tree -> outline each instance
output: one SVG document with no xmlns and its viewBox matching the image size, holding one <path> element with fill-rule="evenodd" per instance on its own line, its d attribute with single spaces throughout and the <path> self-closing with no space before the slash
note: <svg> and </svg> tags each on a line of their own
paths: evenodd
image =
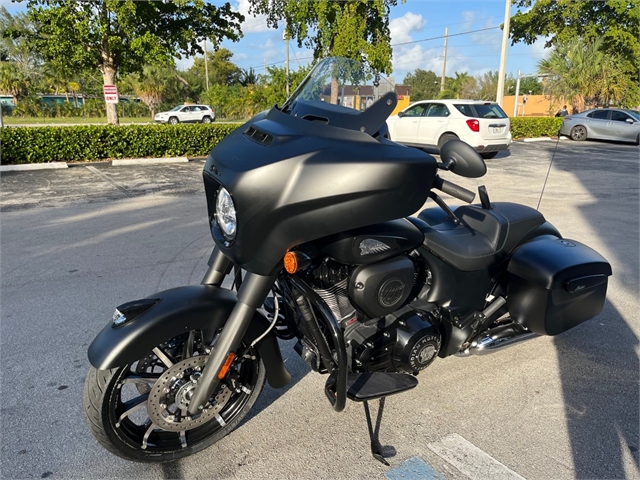
<svg viewBox="0 0 640 480">
<path fill-rule="evenodd" d="M 600 39 L 591 42 L 581 38 L 577 38 L 570 41 L 559 43 L 553 51 L 544 59 L 538 65 L 540 73 L 550 74 L 549 85 L 551 95 L 558 100 L 567 101 L 580 110 L 601 104 L 607 105 L 614 103 L 625 105 L 636 105 L 640 97 L 638 84 L 630 79 L 621 66 L 621 62 L 618 57 L 604 52 L 602 48 L 604 40 Z"/>
<path fill-rule="evenodd" d="M 233 54 L 231 51 L 225 48 L 221 48 L 212 52 L 208 52 L 208 63 L 209 85 L 231 85 L 239 83 L 242 71 L 238 66 L 231 61 Z M 189 72 L 203 79 L 202 84 L 204 88 L 205 71 L 204 58 L 199 57 L 194 60 L 194 63 L 189 70 Z"/>
<path fill-rule="evenodd" d="M 242 86 L 254 85 L 258 83 L 259 79 L 252 66 L 249 70 L 242 69 L 241 76 L 239 81 Z"/>
<path fill-rule="evenodd" d="M 412 101 L 416 101 L 436 98 L 440 91 L 440 79 L 433 71 L 429 70 L 416 69 L 414 73 L 408 73 L 403 80 L 403 85 L 411 86 L 410 97 Z"/>
<path fill-rule="evenodd" d="M 474 96 L 476 84 L 475 78 L 470 76 L 466 71 L 461 73 L 455 72 L 455 78 L 451 79 L 447 82 L 447 89 L 455 93 L 455 98 L 469 98 Z"/>
<path fill-rule="evenodd" d="M 136 96 L 149 108 L 152 120 L 155 116 L 156 108 L 164 102 L 168 93 L 178 80 L 174 69 L 170 67 L 160 67 L 152 65 L 145 65 L 141 74 L 131 74 L 126 77 L 125 84 L 131 87 Z"/>
<path fill-rule="evenodd" d="M 63 60 L 73 72 L 91 67 L 99 69 L 104 85 L 115 85 L 118 74 L 141 72 L 145 64 L 171 64 L 174 57 L 180 58 L 184 55 L 203 54 L 199 42 L 204 38 L 212 39 L 215 45 L 225 38 L 236 40 L 241 36 L 240 23 L 245 18 L 233 10 L 228 2 L 219 7 L 201 0 L 174 0 L 168 2 L 120 0 L 27 0 L 28 17 L 38 26 L 36 32 L 13 28 L 10 34 L 13 38 L 25 38 L 31 49 L 38 52 L 47 60 Z M 109 123 L 118 124 L 116 104 L 107 104 L 107 118 Z"/>
<path fill-rule="evenodd" d="M 588 43 L 602 38 L 601 50 L 607 55 L 617 57 L 621 69 L 637 83 L 640 79 L 640 0 L 606 0 L 600 1 L 578 0 L 517 0 L 514 2 L 520 10 L 511 18 L 510 26 L 512 43 L 523 42 L 530 44 L 540 41 L 539 37 L 545 36 L 547 47 L 559 45 L 583 37 Z"/>
<path fill-rule="evenodd" d="M 389 13 L 391 6 L 397 5 L 397 0 L 350 0 L 344 1 L 322 0 L 249 0 L 252 13 L 267 15 L 267 25 L 277 29 L 279 21 L 284 23 L 287 35 L 290 39 L 297 40 L 299 47 L 305 46 L 313 50 L 315 60 L 328 56 L 342 56 L 358 61 L 365 60 L 376 72 L 390 74 L 392 53 L 390 44 Z M 336 103 L 338 82 L 334 78 L 331 90 L 331 102 Z"/>
</svg>

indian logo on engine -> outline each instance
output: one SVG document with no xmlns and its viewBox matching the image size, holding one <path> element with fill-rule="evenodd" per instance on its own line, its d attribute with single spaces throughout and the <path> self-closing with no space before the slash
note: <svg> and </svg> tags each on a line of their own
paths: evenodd
<svg viewBox="0 0 640 480">
<path fill-rule="evenodd" d="M 380 305 L 386 308 L 393 307 L 402 299 L 405 287 L 405 284 L 398 278 L 394 277 L 384 282 L 380 288 L 378 294 L 378 301 Z"/>
</svg>

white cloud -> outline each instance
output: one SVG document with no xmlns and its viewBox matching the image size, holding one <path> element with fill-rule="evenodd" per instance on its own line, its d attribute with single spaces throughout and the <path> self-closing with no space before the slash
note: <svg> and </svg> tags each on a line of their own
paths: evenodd
<svg viewBox="0 0 640 480">
<path fill-rule="evenodd" d="M 245 16 L 245 21 L 241 27 L 243 33 L 257 33 L 272 30 L 267 25 L 267 17 L 263 15 L 259 15 L 255 16 L 249 13 L 250 5 L 249 0 L 239 0 L 236 4 L 236 10 Z"/>
<path fill-rule="evenodd" d="M 426 21 L 421 14 L 415 14 L 411 12 L 408 12 L 401 17 L 396 18 L 392 20 L 389 25 L 391 37 L 391 42 L 392 44 L 412 41 L 411 33 L 421 31 L 426 25 Z"/>
</svg>

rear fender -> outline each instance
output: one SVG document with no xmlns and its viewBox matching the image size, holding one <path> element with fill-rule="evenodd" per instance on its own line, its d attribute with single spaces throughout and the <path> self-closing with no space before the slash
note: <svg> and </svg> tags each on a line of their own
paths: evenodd
<svg viewBox="0 0 640 480">
<path fill-rule="evenodd" d="M 157 346 L 180 334 L 195 330 L 202 330 L 205 338 L 212 338 L 215 331 L 223 327 L 237 302 L 237 296 L 229 290 L 209 285 L 194 285 L 175 288 L 157 293 L 142 300 L 125 304 L 118 308 L 113 320 L 106 325 L 89 346 L 88 355 L 90 362 L 96 369 L 103 370 L 123 366 L 134 362 Z M 291 376 L 284 365 L 277 339 L 272 332 L 258 343 L 256 347 L 265 366 L 267 379 L 270 385 L 275 388 L 282 388 L 290 382 Z M 256 312 L 244 338 L 249 343 L 262 334 L 270 323 L 260 312 Z M 120 314 L 121 308 L 126 311 L 128 307 L 132 315 Z"/>
</svg>

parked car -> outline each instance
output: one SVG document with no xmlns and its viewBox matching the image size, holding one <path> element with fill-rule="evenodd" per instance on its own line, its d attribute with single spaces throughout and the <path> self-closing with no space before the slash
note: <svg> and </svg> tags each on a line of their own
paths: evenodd
<svg viewBox="0 0 640 480">
<path fill-rule="evenodd" d="M 588 139 L 596 139 L 616 141 L 634 142 L 640 145 L 640 112 L 634 110 L 605 108 L 588 110 L 579 114 L 571 115 L 565 117 L 559 134 L 567 136 L 576 141 L 582 141 Z"/>
<path fill-rule="evenodd" d="M 457 138 L 469 144 L 485 159 L 496 157 L 498 151 L 507 149 L 511 143 L 510 121 L 507 115 L 497 103 L 469 100 L 448 99 L 446 100 L 428 100 L 416 102 L 397 114 L 389 118 L 387 122 L 392 140 L 405 145 L 439 150 L 447 141 Z"/>
<path fill-rule="evenodd" d="M 208 105 L 180 105 L 167 112 L 162 112 L 155 115 L 154 120 L 157 123 L 168 123 L 172 125 L 179 123 L 212 123 L 215 119 L 215 113 Z"/>
</svg>

